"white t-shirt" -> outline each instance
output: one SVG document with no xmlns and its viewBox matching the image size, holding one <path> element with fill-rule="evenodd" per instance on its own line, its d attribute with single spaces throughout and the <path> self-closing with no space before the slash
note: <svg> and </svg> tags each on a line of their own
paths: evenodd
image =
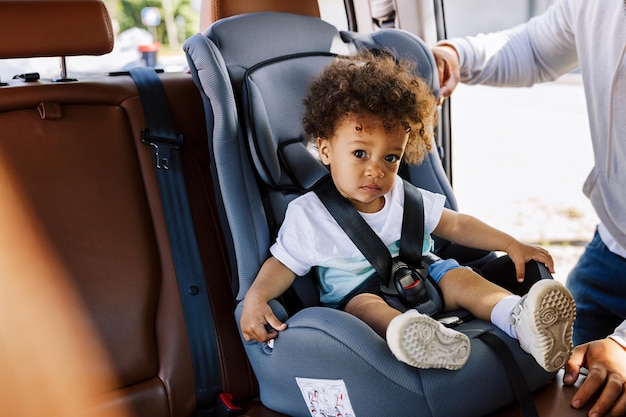
<svg viewBox="0 0 626 417">
<path fill-rule="evenodd" d="M 305 275 L 312 267 L 317 267 L 320 283 L 320 303 L 330 307 L 338 307 L 344 298 L 374 273 L 374 269 L 330 214 L 314 192 L 309 192 L 292 201 L 288 206 L 284 221 L 279 231 L 277 239 L 270 249 L 272 255 L 297 275 Z M 403 216 L 404 194 L 403 180 L 397 176 L 394 185 L 389 193 L 384 196 L 385 202 L 383 209 L 376 213 L 360 213 L 389 249 L 393 257 L 398 256 Z M 423 252 L 431 249 L 432 242 L 430 235 L 439 222 L 445 202 L 445 196 L 422 190 L 425 220 Z"/>
</svg>

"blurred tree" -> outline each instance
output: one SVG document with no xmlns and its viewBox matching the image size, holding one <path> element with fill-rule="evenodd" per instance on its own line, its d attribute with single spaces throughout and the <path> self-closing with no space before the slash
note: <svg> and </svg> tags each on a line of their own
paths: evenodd
<svg viewBox="0 0 626 417">
<path fill-rule="evenodd" d="M 161 23 L 156 29 L 157 36 L 156 41 L 167 45 L 172 49 L 180 49 L 180 40 L 188 37 L 197 32 L 199 19 L 198 12 L 194 10 L 191 4 L 191 0 L 104 0 L 108 2 L 115 2 L 117 6 L 114 13 L 111 12 L 112 8 L 109 8 L 111 15 L 115 13 L 119 26 L 119 32 L 135 27 L 145 28 L 141 20 L 141 10 L 146 7 L 156 7 L 160 9 L 162 17 Z M 184 25 L 177 25 L 177 22 L 184 22 Z M 179 33 L 182 29 L 183 33 Z"/>
<path fill-rule="evenodd" d="M 114 32 L 116 35 L 119 31 L 119 23 L 117 17 L 117 13 L 118 9 L 117 4 L 117 0 L 103 0 L 111 19 L 113 27 Z"/>
</svg>

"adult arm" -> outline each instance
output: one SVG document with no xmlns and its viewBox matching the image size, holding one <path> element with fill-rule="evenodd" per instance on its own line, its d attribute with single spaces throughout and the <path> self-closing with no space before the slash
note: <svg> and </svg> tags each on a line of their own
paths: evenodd
<svg viewBox="0 0 626 417">
<path fill-rule="evenodd" d="M 564 385 L 573 385 L 580 375 L 580 369 L 585 366 L 588 370 L 588 376 L 573 397 L 571 405 L 575 408 L 579 408 L 585 405 L 593 395 L 599 394 L 598 398 L 587 414 L 591 417 L 607 415 L 616 416 L 626 414 L 626 320 L 615 331 L 612 335 L 606 338 L 590 342 L 576 347 L 565 368 Z"/>
<path fill-rule="evenodd" d="M 443 95 L 450 94 L 456 85 L 455 80 L 470 84 L 482 84 L 498 86 L 529 86 L 535 83 L 553 80 L 575 68 L 578 64 L 574 31 L 574 24 L 578 10 L 578 0 L 558 0 L 544 13 L 535 17 L 526 23 L 502 31 L 468 37 L 445 40 L 439 43 L 433 50 L 438 67 Z M 457 55 L 449 53 L 453 50 Z"/>
</svg>

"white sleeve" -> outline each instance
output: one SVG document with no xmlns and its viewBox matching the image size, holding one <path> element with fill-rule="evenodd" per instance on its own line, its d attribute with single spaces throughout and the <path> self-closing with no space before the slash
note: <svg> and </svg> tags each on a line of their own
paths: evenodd
<svg viewBox="0 0 626 417">
<path fill-rule="evenodd" d="M 424 206 L 424 232 L 427 234 L 431 234 L 438 225 L 445 205 L 446 197 L 443 195 L 431 192 L 427 190 L 420 188 L 422 194 Z"/>
<path fill-rule="evenodd" d="M 293 201 L 288 205 L 285 215 L 285 218 L 280 228 L 275 242 L 270 248 L 270 253 L 296 275 L 301 276 L 307 273 L 313 265 L 313 260 L 310 255 L 315 253 L 315 241 L 316 229 L 311 222 L 312 218 L 306 210 L 306 204 L 300 204 L 304 200 L 302 195 L 300 198 Z"/>
<path fill-rule="evenodd" d="M 609 337 L 614 340 L 626 349 L 626 319 L 625 321 L 621 323 Z"/>
<path fill-rule="evenodd" d="M 578 64 L 573 24 L 578 9 L 576 5 L 578 0 L 557 0 L 547 11 L 525 23 L 507 30 L 468 37 L 445 40 L 440 43 L 452 45 L 458 51 L 461 67 L 461 81 L 470 84 L 482 84 L 500 86 L 529 86 L 535 83 L 553 80 L 575 68 Z"/>
</svg>

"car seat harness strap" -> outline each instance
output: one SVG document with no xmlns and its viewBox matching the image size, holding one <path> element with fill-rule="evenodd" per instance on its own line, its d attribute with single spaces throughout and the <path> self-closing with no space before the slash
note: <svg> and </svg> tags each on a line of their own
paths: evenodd
<svg viewBox="0 0 626 417">
<path fill-rule="evenodd" d="M 432 261 L 433 257 L 425 258 L 421 255 L 424 230 L 424 212 L 421 191 L 404 180 L 405 196 L 405 205 L 400 245 L 400 257 L 393 260 L 387 247 L 348 200 L 342 196 L 328 176 L 313 189 L 332 216 L 377 272 L 380 280 L 380 289 L 386 300 L 395 307 L 403 311 L 409 308 L 415 308 L 425 303 L 427 304 L 417 309 L 432 316 L 440 311 L 442 304 L 440 299 L 427 303 L 431 297 L 439 298 L 438 291 L 428 291 L 428 286 L 433 285 L 428 278 L 428 265 L 426 260 Z"/>
<path fill-rule="evenodd" d="M 492 333 L 487 332 L 477 336 L 482 340 L 496 353 L 506 371 L 507 375 L 516 395 L 523 417 L 539 417 L 532 395 L 532 392 L 520 367 L 511 351 L 503 340 L 499 337 Z"/>
</svg>

